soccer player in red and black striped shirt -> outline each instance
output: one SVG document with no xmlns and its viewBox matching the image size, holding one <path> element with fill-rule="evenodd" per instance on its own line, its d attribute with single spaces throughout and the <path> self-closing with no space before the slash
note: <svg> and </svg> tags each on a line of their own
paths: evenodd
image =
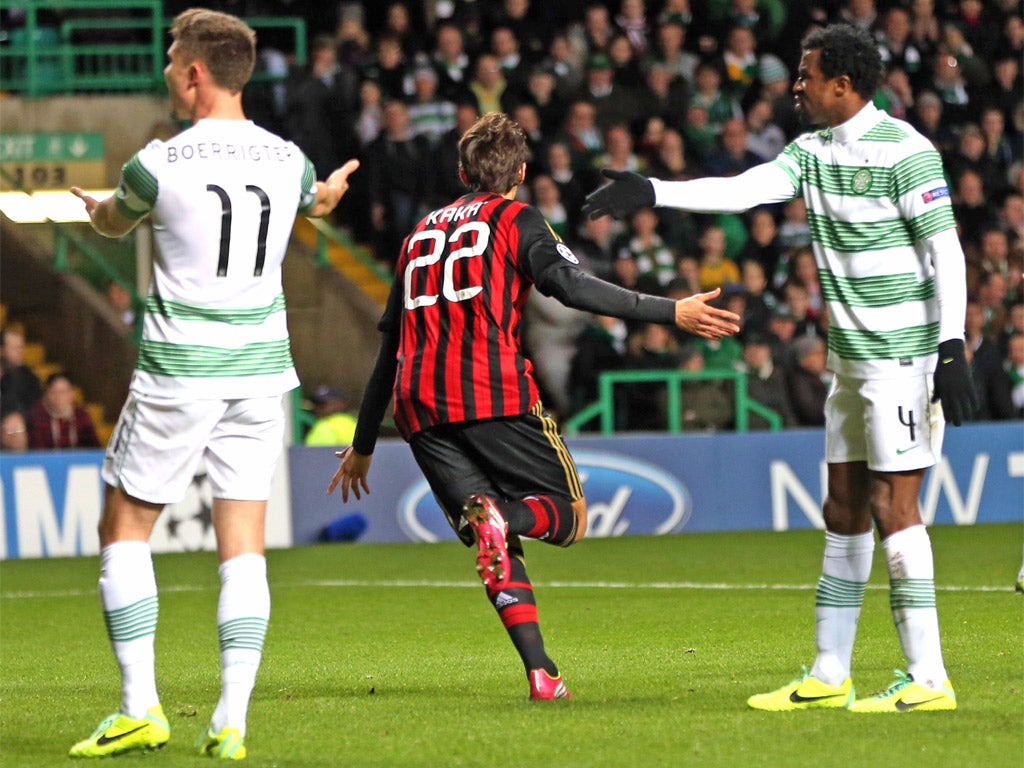
<svg viewBox="0 0 1024 768">
<path fill-rule="evenodd" d="M 459 143 L 460 176 L 470 192 L 446 206 L 428 214 L 405 239 L 396 265 L 396 276 L 381 323 L 382 345 L 362 403 L 353 445 L 339 454 L 342 463 L 328 490 L 341 483 L 343 499 L 369 491 L 367 477 L 381 420 L 393 392 L 396 423 L 454 529 L 468 546 L 478 545 L 477 566 L 487 592 L 526 668 L 532 698 L 550 699 L 569 695 L 557 668 L 544 649 L 533 591 L 524 563 L 521 536 L 565 547 L 580 539 L 587 529 L 586 503 L 576 467 L 552 420 L 544 414 L 529 360 L 521 349 L 520 326 L 528 292 L 534 287 L 574 308 L 633 320 L 671 324 L 711 340 L 737 333 L 739 317 L 708 304 L 718 290 L 677 301 L 626 290 L 589 275 L 536 209 L 514 199 L 526 172 L 527 144 L 522 129 L 502 113 L 488 113 L 465 133 Z"/>
</svg>

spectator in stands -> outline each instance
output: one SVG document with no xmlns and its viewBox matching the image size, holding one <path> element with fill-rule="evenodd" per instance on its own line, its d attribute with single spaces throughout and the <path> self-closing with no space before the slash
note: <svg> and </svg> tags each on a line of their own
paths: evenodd
<svg viewBox="0 0 1024 768">
<path fill-rule="evenodd" d="M 912 85 L 918 90 L 923 84 L 927 71 L 925 58 L 911 38 L 911 15 L 908 9 L 896 4 L 886 11 L 882 28 L 875 33 L 883 65 L 889 71 L 898 68 L 905 72 Z"/>
<path fill-rule="evenodd" d="M 41 397 L 42 387 L 38 377 L 24 361 L 25 347 L 25 337 L 23 328 L 17 324 L 8 324 L 0 333 L 0 410 L 5 414 L 15 410 L 27 415 L 29 410 Z"/>
<path fill-rule="evenodd" d="M 317 387 L 310 399 L 313 403 L 316 420 L 305 437 L 304 442 L 306 446 L 346 446 L 351 444 L 354 435 L 357 418 L 348 412 L 349 404 L 348 398 L 342 389 L 323 384 Z"/>
<path fill-rule="evenodd" d="M 416 57 L 424 48 L 423 41 L 413 25 L 408 7 L 402 2 L 394 2 L 387 5 L 385 24 L 381 34 L 393 37 L 399 42 L 404 59 L 409 62 L 414 61 Z"/>
<path fill-rule="evenodd" d="M 626 366 L 626 342 L 628 331 L 624 321 L 610 316 L 595 315 L 575 340 L 575 350 L 570 367 L 569 384 L 571 412 L 575 413 L 599 398 L 599 377 L 601 372 L 619 370 Z M 616 408 L 617 416 L 624 409 Z M 620 393 L 617 402 L 623 400 Z M 591 422 L 590 428 L 597 427 Z"/>
<path fill-rule="evenodd" d="M 735 401 L 726 381 L 721 379 L 696 379 L 681 381 L 680 427 L 683 432 L 713 432 L 727 428 L 735 421 Z M 679 355 L 680 361 L 679 367 L 686 372 L 699 373 L 712 366 L 706 362 L 702 344 L 686 344 L 681 347 Z M 739 346 L 735 339 L 729 340 Z"/>
<path fill-rule="evenodd" d="M 421 66 L 416 69 L 413 76 L 414 95 L 408 106 L 411 134 L 415 137 L 424 137 L 430 149 L 436 149 L 443 135 L 455 127 L 456 119 L 456 107 L 454 103 L 440 96 L 437 89 L 437 75 L 434 69 L 428 66 Z"/>
<path fill-rule="evenodd" d="M 1008 349 L 1004 367 L 1010 379 L 1011 387 L 1011 400 L 1013 407 L 1013 418 L 1024 418 L 1024 334 L 1015 334 L 1008 339 Z"/>
<path fill-rule="evenodd" d="M 632 48 L 628 37 L 622 33 L 618 33 L 613 39 L 608 50 L 608 56 L 611 62 L 613 73 L 613 82 L 619 86 L 637 93 L 643 84 L 643 71 L 640 61 Z"/>
<path fill-rule="evenodd" d="M 501 68 L 496 57 L 490 54 L 483 54 L 477 58 L 474 70 L 474 75 L 469 84 L 469 88 L 476 103 L 478 111 L 481 115 L 491 112 L 500 112 L 504 109 L 502 100 L 507 87 Z"/>
<path fill-rule="evenodd" d="M 926 59 L 930 58 L 935 52 L 940 42 L 941 32 L 939 21 L 935 14 L 934 0 L 911 0 L 910 6 L 911 12 L 911 40 Z"/>
<path fill-rule="evenodd" d="M 825 422 L 824 415 L 824 406 L 828 391 L 826 364 L 826 344 L 821 338 L 814 336 L 801 336 L 792 343 L 792 358 L 787 377 L 787 388 L 798 426 L 823 426 Z"/>
<path fill-rule="evenodd" d="M 987 106 L 982 109 L 980 119 L 980 127 L 985 143 L 984 156 L 995 166 L 997 174 L 991 192 L 1001 192 L 1005 183 L 1006 174 L 1012 164 L 1020 154 L 1019 141 L 1016 153 L 1005 129 L 1005 118 L 1002 110 L 997 106 Z"/>
<path fill-rule="evenodd" d="M 50 375 L 46 380 L 42 396 L 30 409 L 28 414 L 29 434 L 29 447 L 33 449 L 56 449 L 99 448 L 100 444 L 92 418 L 84 408 L 75 405 L 75 391 L 67 374 L 58 372 Z"/>
<path fill-rule="evenodd" d="M 581 88 L 583 80 L 581 72 L 582 68 L 577 61 L 577 57 L 566 34 L 555 34 L 552 38 L 548 51 L 548 56 L 544 63 L 546 68 L 550 69 L 556 78 L 556 93 L 564 98 L 571 94 L 575 94 Z"/>
<path fill-rule="evenodd" d="M 750 235 L 737 258 L 741 263 L 746 260 L 755 260 L 762 266 L 766 279 L 770 279 L 775 274 L 775 270 L 781 256 L 781 247 L 778 236 L 778 227 L 774 214 L 768 206 L 759 206 L 747 212 L 747 227 Z"/>
<path fill-rule="evenodd" d="M 1000 333 L 1006 325 L 1007 314 L 1006 301 L 1008 290 L 1008 282 L 1006 276 L 998 272 L 988 272 L 983 275 L 976 294 L 984 316 L 984 332 L 992 340 L 998 339 Z"/>
<path fill-rule="evenodd" d="M 459 26 L 452 22 L 444 22 L 438 25 L 436 37 L 436 45 L 431 57 L 431 62 L 439 76 L 438 92 L 443 98 L 458 103 L 469 96 L 469 79 L 468 74 L 470 59 L 464 49 L 462 32 Z"/>
<path fill-rule="evenodd" d="M 681 365 L 681 352 L 672 330 L 667 327 L 651 323 L 646 324 L 627 339 L 626 369 L 645 370 L 675 370 Z M 649 430 L 664 431 L 667 425 L 666 388 L 664 382 L 637 382 L 622 385 L 626 402 L 626 429 L 642 431 Z"/>
<path fill-rule="evenodd" d="M 986 193 L 982 176 L 974 169 L 966 168 L 954 176 L 953 201 L 953 211 L 966 252 L 977 248 L 981 230 L 985 224 L 994 218 L 994 213 Z"/>
<path fill-rule="evenodd" d="M 642 291 L 662 296 L 669 281 L 676 276 L 676 255 L 665 243 L 657 232 L 658 219 L 653 208 L 645 208 L 637 211 L 630 217 L 628 233 L 621 236 L 618 248 L 617 259 L 630 258 L 636 262 L 639 275 L 638 284 Z"/>
<path fill-rule="evenodd" d="M 532 203 L 541 213 L 553 231 L 563 240 L 567 239 L 568 233 L 568 217 L 566 209 L 561 201 L 559 188 L 550 175 L 544 174 L 537 174 L 531 183 Z"/>
<path fill-rule="evenodd" d="M 747 90 L 752 86 L 759 73 L 759 64 L 756 52 L 756 39 L 751 28 L 741 25 L 735 25 L 728 30 L 722 57 L 725 74 L 723 88 L 736 102 L 741 102 Z"/>
<path fill-rule="evenodd" d="M 5 414 L 0 421 L 0 451 L 14 453 L 28 451 L 29 441 L 28 430 L 25 416 L 21 411 L 13 410 Z"/>
<path fill-rule="evenodd" d="M 616 84 L 611 59 L 606 53 L 595 53 L 590 56 L 587 62 L 584 84 L 576 98 L 586 100 L 593 104 L 596 111 L 595 122 L 599 128 L 604 129 L 615 123 L 629 124 L 639 113 L 640 106 L 638 95 L 628 87 Z"/>
<path fill-rule="evenodd" d="M 569 380 L 572 359 L 576 351 L 576 339 L 581 334 L 589 319 L 589 315 L 585 312 L 568 307 L 553 297 L 546 296 L 536 290 L 530 292 L 524 313 L 524 345 L 528 357 L 535 365 L 535 375 L 541 391 L 541 401 L 561 418 L 567 416 L 571 411 Z"/>
<path fill-rule="evenodd" d="M 965 171 L 972 171 L 979 176 L 987 196 L 994 196 L 1003 189 L 1006 168 L 1000 168 L 995 159 L 988 154 L 985 135 L 976 123 L 969 123 L 961 129 L 956 149 L 945 156 L 944 161 L 950 179 L 959 180 Z"/>
<path fill-rule="evenodd" d="M 938 151 L 944 154 L 953 150 L 958 140 L 951 127 L 942 119 L 943 102 L 933 91 L 923 91 L 916 100 L 914 113 L 909 116 L 909 120 L 925 137 L 929 139 Z"/>
<path fill-rule="evenodd" d="M 700 60 L 698 55 L 685 49 L 687 26 L 680 15 L 671 15 L 658 23 L 655 48 L 650 53 L 655 61 L 664 67 L 676 81 L 682 81 L 687 89 L 693 81 L 696 68 Z"/>
<path fill-rule="evenodd" d="M 529 164 L 526 177 L 527 181 L 532 181 L 535 176 L 545 168 L 543 157 L 545 149 L 544 143 L 545 139 L 540 127 L 540 120 L 536 109 L 532 103 L 524 101 L 515 104 L 510 111 L 511 116 L 525 133 L 526 137 L 529 156 Z"/>
<path fill-rule="evenodd" d="M 580 210 L 582 206 L 585 194 L 585 190 L 572 166 L 572 161 L 568 145 L 561 141 L 553 141 L 546 147 L 546 157 L 541 165 L 546 167 L 549 174 L 559 190 L 559 197 L 566 210 L 567 222 L 568 240 L 573 239 L 573 233 L 577 232 L 580 223 L 581 215 Z M 610 258 L 605 261 L 610 262 Z"/>
<path fill-rule="evenodd" d="M 587 99 L 577 99 L 570 104 L 566 117 L 564 137 L 570 148 L 573 160 L 573 167 L 578 171 L 587 171 L 596 176 L 593 162 L 597 155 L 604 150 L 603 138 L 596 124 L 597 111 L 595 105 Z"/>
<path fill-rule="evenodd" d="M 709 175 L 720 176 L 734 176 L 762 163 L 763 159 L 747 148 L 748 135 L 745 120 L 737 118 L 726 120 L 722 127 L 719 149 L 706 159 L 705 168 Z"/>
<path fill-rule="evenodd" d="M 1014 114 L 1021 102 L 1021 55 L 1017 53 L 1001 53 L 993 64 L 993 77 L 991 83 L 983 89 L 979 100 L 985 105 L 999 108 L 1003 112 L 1004 125 L 1010 127 L 1014 126 Z M 1024 23 L 1018 18 L 1010 18 L 1024 33 Z M 1018 136 L 1016 151 L 1020 151 L 1019 133 L 1022 127 L 1018 124 L 1015 129 Z"/>
<path fill-rule="evenodd" d="M 767 289 L 767 277 L 763 266 L 759 260 L 752 258 L 748 258 L 741 261 L 740 267 L 741 275 L 741 283 L 746 300 L 742 326 L 745 331 L 756 331 L 767 333 L 772 312 L 777 303 L 777 299 Z"/>
<path fill-rule="evenodd" d="M 955 128 L 964 124 L 970 116 L 970 97 L 960 65 L 955 55 L 943 49 L 934 57 L 932 69 L 933 74 L 930 88 L 936 93 L 943 103 L 943 114 L 950 125 Z"/>
<path fill-rule="evenodd" d="M 530 67 L 522 56 L 519 49 L 519 42 L 510 27 L 500 26 L 492 29 L 490 41 L 490 51 L 494 56 L 499 66 L 506 85 L 506 92 L 503 96 L 505 104 L 512 104 L 522 99 L 527 89 L 527 81 Z"/>
<path fill-rule="evenodd" d="M 309 63 L 303 70 L 293 73 L 286 85 L 285 129 L 290 137 L 309 158 L 314 165 L 318 178 L 324 178 L 346 158 L 356 154 L 356 138 L 354 134 L 352 117 L 355 111 L 358 97 L 358 86 L 354 70 L 339 65 L 335 38 L 327 35 L 315 37 L 310 47 Z"/>
<path fill-rule="evenodd" d="M 740 273 L 737 264 L 730 258 L 726 256 L 726 236 L 724 228 L 716 223 L 707 226 L 700 238 L 699 245 L 701 250 L 699 279 L 702 291 L 740 283 Z"/>
<path fill-rule="evenodd" d="M 1012 418 L 1013 406 L 1011 397 L 1012 383 L 1008 373 L 1003 366 L 1003 358 L 996 342 L 987 337 L 984 331 L 985 317 L 981 306 L 975 301 L 969 299 L 966 306 L 965 329 L 965 351 L 977 400 L 978 406 L 971 418 L 977 421 L 982 421 Z"/>
<path fill-rule="evenodd" d="M 715 135 L 719 135 L 726 121 L 736 118 L 742 120 L 743 116 L 739 102 L 722 88 L 723 76 L 719 64 L 712 61 L 704 61 L 699 64 L 695 73 L 695 92 L 691 99 L 691 104 L 706 109 L 708 129 Z M 690 118 L 688 112 L 688 123 Z"/>
<path fill-rule="evenodd" d="M 528 77 L 526 91 L 523 97 L 527 103 L 532 104 L 537 111 L 541 131 L 546 139 L 551 139 L 559 132 L 564 122 L 565 114 L 565 103 L 556 94 L 557 79 L 550 68 L 538 65 L 532 68 Z"/>
<path fill-rule="evenodd" d="M 366 150 L 366 174 L 371 222 L 379 242 L 378 257 L 387 262 L 394 260 L 404 234 L 415 224 L 432 192 L 432 155 L 424 139 L 412 136 L 407 107 L 400 100 L 390 100 L 383 107 L 383 132 Z"/>
<path fill-rule="evenodd" d="M 465 193 L 465 188 L 458 176 L 458 142 L 462 135 L 479 117 L 475 101 L 460 102 L 456 107 L 456 126 L 443 136 L 434 155 L 437 161 L 434 165 L 432 186 L 435 200 L 451 201 Z"/>
<path fill-rule="evenodd" d="M 410 63 L 405 57 L 400 39 L 392 34 L 383 34 L 378 37 L 375 57 L 366 67 L 363 74 L 364 78 L 373 79 L 379 84 L 383 99 L 401 100 L 407 98 L 412 92 L 410 73 Z"/>
<path fill-rule="evenodd" d="M 597 276 L 622 284 L 615 277 L 615 265 L 618 259 L 618 244 L 615 231 L 615 224 L 608 216 L 597 219 L 584 217 L 577 231 L 576 237 L 569 239 L 569 244 L 574 254 Z M 629 258 L 630 263 L 635 267 L 635 262 Z M 634 279 L 631 285 L 636 285 Z"/>
<path fill-rule="evenodd" d="M 638 171 L 643 168 L 642 160 L 634 151 L 634 145 L 632 135 L 627 125 L 623 123 L 617 123 L 606 127 L 604 139 L 605 152 L 597 157 L 594 162 L 596 167 L 623 170 Z"/>
<path fill-rule="evenodd" d="M 380 86 L 375 80 L 366 79 L 361 82 L 359 90 L 359 105 L 356 120 L 356 133 L 360 146 L 365 147 L 374 141 L 380 134 L 383 122 L 382 95 Z"/>
<path fill-rule="evenodd" d="M 669 126 L 676 128 L 681 127 L 690 95 L 686 81 L 680 78 L 673 78 L 672 73 L 665 64 L 659 61 L 653 61 L 647 67 L 640 94 L 641 103 L 640 113 L 647 116 L 658 116 Z"/>
<path fill-rule="evenodd" d="M 743 346 L 742 361 L 737 364 L 737 369 L 747 373 L 747 392 L 751 399 L 773 410 L 781 416 L 784 428 L 796 425 L 796 419 L 789 401 L 785 374 L 784 370 L 775 364 L 772 355 L 771 339 L 766 332 L 758 330 L 746 330 L 743 335 Z M 769 425 L 767 420 L 756 414 L 750 413 L 747 426 L 751 429 L 766 429 Z"/>
<path fill-rule="evenodd" d="M 775 123 L 771 102 L 762 94 L 750 101 L 746 111 L 746 150 L 756 156 L 758 162 L 767 162 L 773 160 L 782 152 L 787 142 L 786 135 L 780 126 Z"/>
<path fill-rule="evenodd" d="M 518 42 L 521 53 L 528 65 L 535 64 L 543 58 L 547 40 L 551 37 L 551 30 L 547 29 L 532 17 L 530 0 L 503 0 L 501 9 L 496 15 L 496 25 L 505 26 L 511 30 Z"/>
<path fill-rule="evenodd" d="M 801 195 L 785 203 L 782 208 L 783 216 L 778 229 L 779 244 L 783 251 L 810 246 L 811 240 L 810 228 L 807 216 L 806 203 Z"/>
</svg>

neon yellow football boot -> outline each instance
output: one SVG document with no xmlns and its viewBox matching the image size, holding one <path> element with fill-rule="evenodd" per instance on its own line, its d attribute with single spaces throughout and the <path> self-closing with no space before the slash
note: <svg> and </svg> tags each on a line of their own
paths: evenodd
<svg viewBox="0 0 1024 768">
<path fill-rule="evenodd" d="M 956 696 L 949 679 L 938 689 L 930 688 L 915 682 L 911 676 L 895 669 L 896 680 L 885 690 L 867 698 L 856 700 L 850 707 L 851 712 L 866 713 L 885 713 L 915 711 L 951 711 L 957 708 Z"/>
<path fill-rule="evenodd" d="M 162 748 L 168 741 L 170 734 L 168 722 L 160 705 L 156 705 L 148 709 L 145 717 L 140 719 L 132 718 L 122 713 L 114 713 L 102 721 L 90 737 L 75 744 L 69 751 L 70 757 L 92 758 L 119 755 L 133 750 L 145 751 Z"/>
<path fill-rule="evenodd" d="M 219 732 L 215 734 L 210 727 L 199 737 L 196 744 L 200 754 L 216 758 L 231 760 L 243 760 L 247 755 L 243 737 L 237 728 L 224 726 Z"/>
<path fill-rule="evenodd" d="M 838 686 L 830 685 L 811 675 L 805 666 L 800 676 L 779 689 L 766 693 L 753 695 L 747 701 L 748 707 L 768 711 L 789 711 L 814 708 L 848 708 L 854 700 L 855 693 L 851 678 L 847 678 Z"/>
</svg>

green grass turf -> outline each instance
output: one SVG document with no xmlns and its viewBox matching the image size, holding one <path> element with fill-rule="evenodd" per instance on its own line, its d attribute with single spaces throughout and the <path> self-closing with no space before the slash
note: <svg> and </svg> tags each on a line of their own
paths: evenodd
<svg viewBox="0 0 1024 768">
<path fill-rule="evenodd" d="M 569 550 L 534 545 L 527 550 L 549 652 L 559 663 L 575 699 L 531 704 L 518 659 L 476 581 L 472 552 L 456 544 L 321 546 L 269 553 L 273 609 L 263 665 L 250 709 L 248 743 L 251 766 L 582 766 L 943 766 L 999 768 L 1024 766 L 1024 597 L 1011 591 L 1021 557 L 1021 525 L 932 528 L 946 661 L 961 701 L 958 712 L 861 717 L 841 710 L 762 714 L 745 708 L 747 695 L 782 685 L 813 659 L 813 604 L 822 548 L 821 532 L 703 534 L 587 541 Z M 13 768 L 67 765 L 66 750 L 119 704 L 117 678 L 96 595 L 97 559 L 10 561 L 0 567 L 0 763 Z M 215 613 L 218 585 L 212 553 L 156 556 L 162 603 L 157 637 L 158 683 L 172 729 L 172 742 L 161 753 L 118 757 L 117 766 L 189 766 L 210 764 L 191 753 L 194 737 L 205 727 L 219 691 Z M 854 660 L 854 679 L 863 694 L 885 687 L 903 659 L 891 621 L 881 552 L 877 550 L 872 586 L 867 593 Z"/>
</svg>

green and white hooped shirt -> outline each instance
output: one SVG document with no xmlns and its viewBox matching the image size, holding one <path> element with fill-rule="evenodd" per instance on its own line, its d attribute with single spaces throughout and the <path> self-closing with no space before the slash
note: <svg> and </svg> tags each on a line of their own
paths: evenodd
<svg viewBox="0 0 1024 768">
<path fill-rule="evenodd" d="M 805 133 L 790 143 L 776 159 L 735 177 L 678 182 L 653 181 L 658 205 L 705 212 L 742 211 L 759 204 L 782 202 L 802 195 L 805 200 L 823 297 L 829 311 L 829 369 L 856 378 L 894 378 L 934 371 L 939 340 L 963 337 L 966 296 L 964 255 L 956 234 L 948 184 L 938 151 L 910 125 L 868 104 L 848 121 L 834 128 Z"/>
<path fill-rule="evenodd" d="M 299 384 L 291 358 L 281 274 L 282 263 L 297 212 L 314 204 L 316 192 L 314 167 L 297 146 L 247 121 L 204 119 L 170 140 L 150 142 L 124 165 L 116 194 L 119 212 L 134 219 L 151 213 L 156 238 L 152 283 L 145 307 L 142 342 L 132 384 L 133 391 L 156 396 L 231 399 L 280 395 Z"/>
</svg>

